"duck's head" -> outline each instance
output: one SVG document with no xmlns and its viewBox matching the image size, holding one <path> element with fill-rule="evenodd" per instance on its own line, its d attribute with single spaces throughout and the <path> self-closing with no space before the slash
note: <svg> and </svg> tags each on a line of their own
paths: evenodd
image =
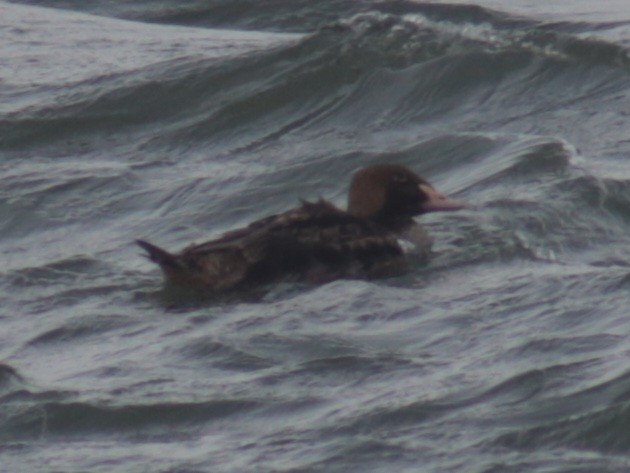
<svg viewBox="0 0 630 473">
<path fill-rule="evenodd" d="M 383 164 L 370 166 L 356 172 L 351 183 L 348 196 L 348 212 L 357 217 L 369 219 L 398 230 L 411 222 L 412 217 L 429 212 L 440 211 L 458 210 L 465 207 L 462 203 L 449 199 L 435 189 L 432 185 L 405 166 Z"/>
</svg>

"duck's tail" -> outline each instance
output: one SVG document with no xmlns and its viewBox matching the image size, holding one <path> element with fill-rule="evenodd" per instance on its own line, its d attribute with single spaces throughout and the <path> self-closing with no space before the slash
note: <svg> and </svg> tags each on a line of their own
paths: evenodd
<svg viewBox="0 0 630 473">
<path fill-rule="evenodd" d="M 164 271 L 181 269 L 181 265 L 176 256 L 157 246 L 143 240 L 136 240 L 136 244 L 146 251 L 148 259 L 158 264 Z"/>
</svg>

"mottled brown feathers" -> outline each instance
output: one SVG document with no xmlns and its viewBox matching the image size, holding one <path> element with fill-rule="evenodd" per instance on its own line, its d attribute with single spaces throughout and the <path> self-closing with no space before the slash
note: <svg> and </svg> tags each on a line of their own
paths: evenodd
<svg viewBox="0 0 630 473">
<path fill-rule="evenodd" d="M 379 254 L 385 252 L 392 256 L 402 253 L 394 236 L 368 221 L 353 217 L 324 201 L 315 203 L 305 202 L 298 208 L 257 221 L 244 228 L 226 233 L 218 239 L 198 245 L 189 246 L 178 257 L 181 265 L 203 285 L 221 290 L 241 285 L 262 283 L 280 278 L 285 274 L 308 276 L 309 271 L 320 270 L 319 266 L 325 265 L 334 274 L 343 274 L 349 271 L 357 278 L 359 271 L 365 271 L 366 277 L 377 276 L 379 269 L 368 255 L 372 253 Z M 351 264 L 356 257 L 366 263 L 360 265 Z"/>
</svg>

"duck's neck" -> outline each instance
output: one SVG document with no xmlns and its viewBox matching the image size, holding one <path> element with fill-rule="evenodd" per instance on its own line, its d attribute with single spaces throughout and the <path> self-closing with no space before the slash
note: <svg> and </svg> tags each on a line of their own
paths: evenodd
<svg viewBox="0 0 630 473">
<path fill-rule="evenodd" d="M 376 223 L 380 226 L 394 233 L 399 234 L 403 233 L 413 226 L 417 225 L 415 221 L 411 217 L 405 216 L 400 216 L 382 215 L 371 219 L 369 219 Z"/>
</svg>

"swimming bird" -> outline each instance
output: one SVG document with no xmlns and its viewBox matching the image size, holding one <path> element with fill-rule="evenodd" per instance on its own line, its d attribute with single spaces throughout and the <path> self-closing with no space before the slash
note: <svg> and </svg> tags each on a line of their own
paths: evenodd
<svg viewBox="0 0 630 473">
<path fill-rule="evenodd" d="M 390 164 L 380 164 L 363 168 L 354 174 L 349 190 L 347 207 L 345 211 L 322 199 L 315 202 L 302 201 L 299 207 L 258 220 L 245 227 L 228 232 L 216 239 L 204 243 L 190 245 L 175 255 L 142 239 L 135 242 L 147 252 L 147 258 L 159 265 L 168 281 L 177 285 L 196 287 L 215 292 L 222 292 L 265 284 L 289 278 L 314 283 L 321 283 L 341 278 L 368 279 L 399 274 L 406 268 L 407 258 L 398 238 L 411 236 L 421 251 L 428 251 L 431 243 L 429 238 L 414 221 L 413 217 L 429 212 L 461 209 L 463 205 L 442 195 L 427 181 L 405 166 Z"/>
</svg>

